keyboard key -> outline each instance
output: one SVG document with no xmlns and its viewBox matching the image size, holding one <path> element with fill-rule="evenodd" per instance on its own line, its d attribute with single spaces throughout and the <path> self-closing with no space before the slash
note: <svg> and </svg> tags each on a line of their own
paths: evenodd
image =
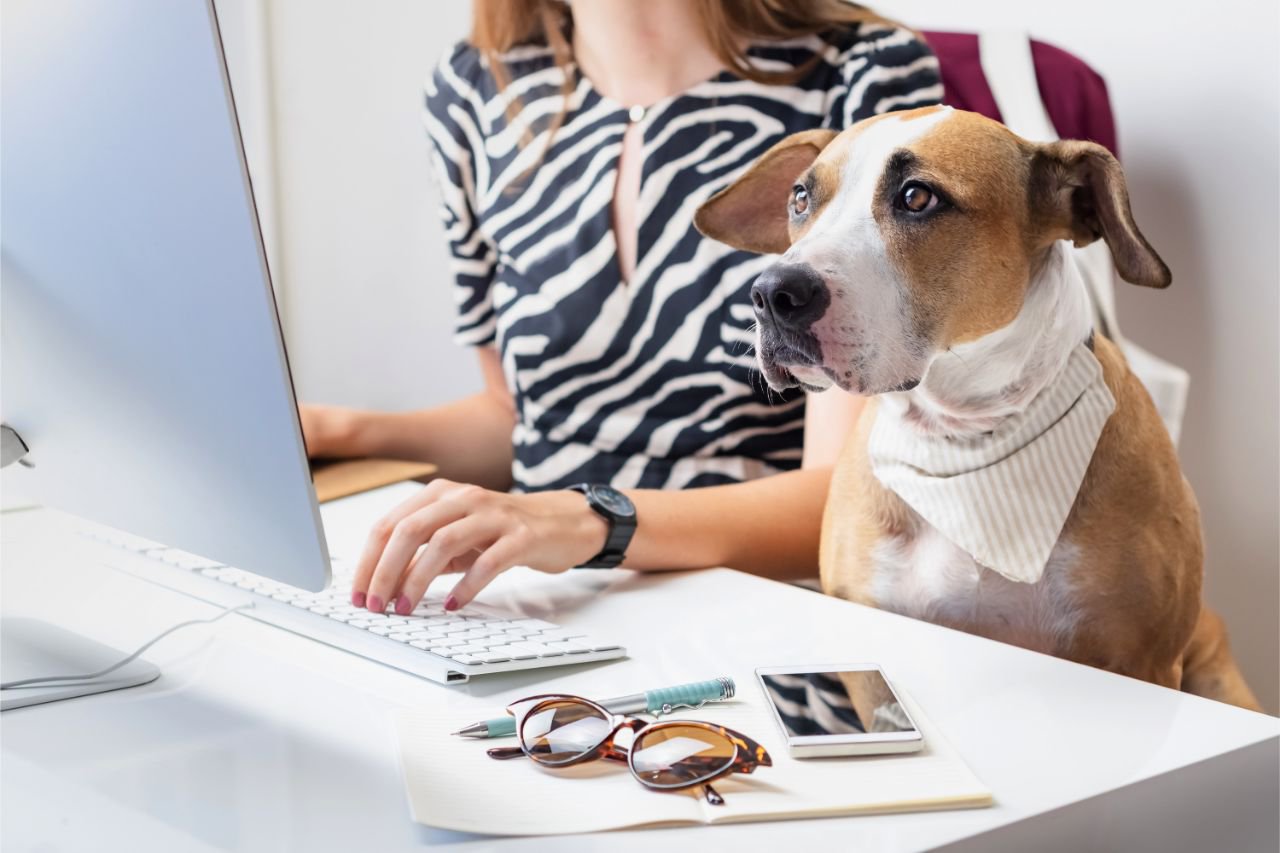
<svg viewBox="0 0 1280 853">
<path fill-rule="evenodd" d="M 590 651 L 590 647 L 580 642 L 572 640 L 568 641 L 547 643 L 549 648 L 556 649 L 570 654 L 583 653 Z"/>
<path fill-rule="evenodd" d="M 509 621 L 502 619 L 470 619 L 472 628 L 481 629 L 488 631 L 503 631 L 514 627 Z"/>
<path fill-rule="evenodd" d="M 163 547 L 156 543 L 137 536 L 120 531 L 112 530 L 103 530 L 100 537 L 108 543 L 126 550 L 142 553 Z"/>
<path fill-rule="evenodd" d="M 531 631 L 543 631 L 560 627 L 541 620 L 531 619 L 524 619 L 512 620 L 511 624 L 517 627 L 526 628 Z"/>
<path fill-rule="evenodd" d="M 220 567 L 224 564 L 177 549 L 163 549 L 148 553 L 151 557 L 186 570 L 199 570 Z"/>
<path fill-rule="evenodd" d="M 564 650 L 556 649 L 540 643 L 529 641 L 518 643 L 512 643 L 510 646 L 533 653 L 539 657 L 552 657 L 566 654 Z"/>
<path fill-rule="evenodd" d="M 505 645 L 491 648 L 489 652 L 503 654 L 513 660 L 536 659 L 538 656 L 536 652 L 514 645 Z"/>
<path fill-rule="evenodd" d="M 562 641 L 586 636 L 586 631 L 560 627 L 542 631 L 538 636 L 538 639 L 543 642 Z"/>
<path fill-rule="evenodd" d="M 453 647 L 455 652 L 458 652 L 470 654 L 489 651 L 489 646 L 486 644 L 473 644 L 465 644 Z"/>
<path fill-rule="evenodd" d="M 452 654 L 452 659 L 459 664 L 468 665 L 480 662 L 478 657 L 467 654 Z"/>
<path fill-rule="evenodd" d="M 400 631 L 396 632 L 393 632 L 388 635 L 390 639 L 402 642 L 408 642 L 412 639 L 409 633 Z"/>
<path fill-rule="evenodd" d="M 504 662 L 510 660 L 510 657 L 501 653 L 492 650 L 488 652 L 477 655 L 482 663 L 495 663 Z"/>
</svg>

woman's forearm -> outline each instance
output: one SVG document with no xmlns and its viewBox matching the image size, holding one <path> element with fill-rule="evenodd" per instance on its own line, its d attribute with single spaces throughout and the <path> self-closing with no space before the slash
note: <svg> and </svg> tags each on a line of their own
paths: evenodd
<svg viewBox="0 0 1280 853">
<path fill-rule="evenodd" d="M 576 490 L 559 490 L 514 494 L 485 490 L 438 478 L 375 524 L 353 579 L 353 603 L 380 612 L 392 601 L 397 613 L 410 614 L 434 579 L 447 570 L 463 573 L 444 602 L 446 611 L 465 607 L 492 579 L 516 564 L 554 573 L 588 563 L 605 545 L 609 527 Z M 816 572 L 820 525 L 831 469 L 813 467 L 737 485 L 676 491 L 628 491 L 637 508 L 637 528 L 622 565 L 642 569 L 684 569 L 726 565 L 780 580 L 812 576 Z"/>
<path fill-rule="evenodd" d="M 633 490 L 626 492 L 636 505 L 638 526 L 623 565 L 640 569 L 682 569 L 723 565 L 778 579 L 812 577 L 817 571 L 821 522 L 831 475 L 831 467 L 798 470 L 737 484 L 677 491 Z"/>
<path fill-rule="evenodd" d="M 482 392 L 435 408 L 403 412 L 353 411 L 339 447 L 343 456 L 368 456 L 418 460 L 438 465 L 440 477 L 502 491 L 511 487 L 513 411 L 491 393 Z"/>
</svg>

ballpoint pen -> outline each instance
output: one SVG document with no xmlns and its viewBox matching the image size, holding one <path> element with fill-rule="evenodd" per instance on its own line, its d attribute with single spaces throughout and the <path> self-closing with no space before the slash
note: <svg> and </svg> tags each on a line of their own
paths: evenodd
<svg viewBox="0 0 1280 853">
<path fill-rule="evenodd" d="M 721 677 L 712 680 L 686 684 L 667 688 L 661 688 L 614 698 L 600 703 L 609 712 L 620 714 L 647 713 L 668 713 L 676 707 L 697 707 L 707 702 L 722 701 L 732 698 L 736 692 L 733 678 Z M 515 735 L 515 717 L 508 715 L 474 723 L 452 733 L 461 736 L 475 738 L 488 738 Z"/>
</svg>

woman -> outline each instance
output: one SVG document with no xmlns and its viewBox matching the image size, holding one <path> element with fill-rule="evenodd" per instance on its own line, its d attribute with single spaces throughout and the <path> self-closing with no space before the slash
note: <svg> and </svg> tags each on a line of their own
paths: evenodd
<svg viewBox="0 0 1280 853">
<path fill-rule="evenodd" d="M 691 221 L 697 206 L 785 135 L 816 127 L 842 127 L 879 112 L 936 103 L 941 95 L 936 60 L 912 33 L 840 0 L 476 0 L 473 37 L 440 63 L 428 91 L 428 123 L 454 261 L 459 343 L 477 348 L 486 390 L 454 403 L 423 411 L 391 413 L 308 406 L 302 415 L 309 448 L 314 456 L 393 456 L 438 462 L 442 475 L 376 525 L 357 567 L 352 600 L 359 606 L 410 612 L 440 572 L 466 572 L 446 600 L 447 610 L 464 606 L 495 576 L 516 563 L 553 573 L 582 564 L 660 569 L 729 565 L 780 579 L 813 574 L 831 465 L 860 404 L 850 396 L 771 395 L 754 369 L 749 286 L 768 259 L 734 251 L 697 235 Z"/>
</svg>

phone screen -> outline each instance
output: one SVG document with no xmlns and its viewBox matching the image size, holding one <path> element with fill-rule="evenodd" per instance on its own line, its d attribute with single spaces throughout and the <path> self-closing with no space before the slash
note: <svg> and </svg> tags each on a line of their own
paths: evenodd
<svg viewBox="0 0 1280 853">
<path fill-rule="evenodd" d="M 768 698 L 776 709 L 784 729 L 789 737 L 800 737 L 914 731 L 914 726 L 878 669 L 777 674 L 760 674 Z"/>
</svg>

